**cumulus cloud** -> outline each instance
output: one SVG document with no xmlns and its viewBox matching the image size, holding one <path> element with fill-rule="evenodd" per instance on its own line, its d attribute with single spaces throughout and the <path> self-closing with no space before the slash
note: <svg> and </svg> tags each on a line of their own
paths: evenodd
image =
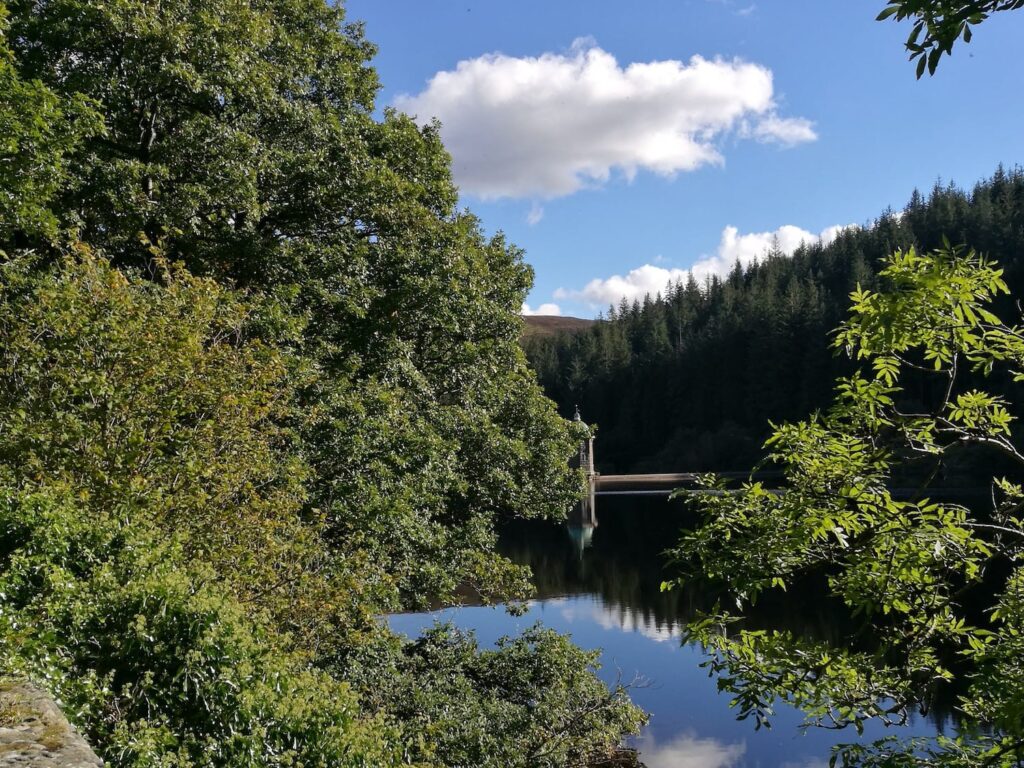
<svg viewBox="0 0 1024 768">
<path fill-rule="evenodd" d="M 459 62 L 454 70 L 436 73 L 420 94 L 399 96 L 394 104 L 424 123 L 435 117 L 441 119 L 443 140 L 453 157 L 454 176 L 462 191 L 484 199 L 508 197 L 554 198 L 606 182 L 615 173 L 631 179 L 640 169 L 667 176 L 722 162 L 721 139 L 728 134 L 787 145 L 815 140 L 813 125 L 805 119 L 781 117 L 777 112 L 772 72 L 763 66 L 738 59 L 706 59 L 697 55 L 686 61 L 668 60 L 622 64 L 591 40 L 577 40 L 567 54 L 546 53 L 537 57 L 515 57 L 494 53 Z"/>
<path fill-rule="evenodd" d="M 838 234 L 853 225 L 835 225 L 827 228 L 817 235 L 794 225 L 783 225 L 774 231 L 740 234 L 738 228 L 731 226 L 724 227 L 716 253 L 698 260 L 690 269 L 698 280 L 714 275 L 722 276 L 728 273 L 737 261 L 742 265 L 746 266 L 774 251 L 789 256 L 802 244 L 809 244 L 821 243 L 826 245 L 835 240 Z"/>
<path fill-rule="evenodd" d="M 553 293 L 556 299 L 581 300 L 595 307 L 617 304 L 623 298 L 630 301 L 663 292 L 670 283 L 687 280 L 691 273 L 699 282 L 713 275 L 723 276 L 729 273 L 736 262 L 746 266 L 774 251 L 789 256 L 802 244 L 829 244 L 844 230 L 854 225 L 839 225 L 828 227 L 818 235 L 794 225 L 784 225 L 773 231 L 741 234 L 735 226 L 725 226 L 716 252 L 697 260 L 689 270 L 676 268 L 668 269 L 649 263 L 632 270 L 625 275 L 614 275 L 608 278 L 595 278 L 578 290 L 559 288 Z"/>
<path fill-rule="evenodd" d="M 856 224 L 847 224 L 845 225 L 835 225 L 825 228 L 820 234 L 820 241 L 824 246 L 832 243 L 844 230 L 856 228 Z"/>
<path fill-rule="evenodd" d="M 539 315 L 561 315 L 561 310 L 558 304 L 550 303 L 543 303 L 534 310 L 526 303 L 522 303 L 521 312 L 522 316 Z"/>
<path fill-rule="evenodd" d="M 650 264 L 646 264 L 623 275 L 614 275 L 605 279 L 595 278 L 578 291 L 560 288 L 554 292 L 554 298 L 561 299 L 582 300 L 594 306 L 604 306 L 617 303 L 624 298 L 628 300 L 641 299 L 646 295 L 654 295 L 662 291 L 672 282 L 687 279 L 688 271 L 676 268 L 668 269 Z"/>
</svg>

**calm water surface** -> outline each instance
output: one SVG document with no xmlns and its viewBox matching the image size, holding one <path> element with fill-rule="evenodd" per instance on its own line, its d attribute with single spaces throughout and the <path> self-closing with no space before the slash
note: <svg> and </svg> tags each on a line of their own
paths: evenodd
<svg viewBox="0 0 1024 768">
<path fill-rule="evenodd" d="M 463 607 L 425 613 L 394 616 L 389 620 L 394 630 L 413 636 L 440 619 L 475 631 L 482 644 L 494 643 L 501 636 L 518 633 L 539 621 L 571 636 L 580 647 L 602 650 L 602 677 L 611 683 L 641 678 L 647 682 L 633 691 L 633 699 L 651 715 L 650 724 L 634 742 L 647 768 L 825 768 L 833 743 L 857 741 L 856 732 L 799 728 L 803 718 L 798 711 L 779 705 L 770 730 L 755 731 L 751 721 L 737 721 L 728 694 L 718 693 L 716 683 L 701 666 L 707 658 L 699 647 L 680 643 L 680 625 L 703 601 L 702 595 L 677 591 L 662 593 L 658 587 L 665 576 L 661 552 L 673 543 L 690 516 L 684 504 L 667 502 L 664 497 L 600 497 L 597 504 L 598 527 L 587 534 L 548 524 L 521 524 L 503 533 L 501 548 L 508 557 L 532 567 L 539 596 L 523 616 L 511 616 L 503 608 Z M 785 602 L 763 605 L 751 624 L 790 630 L 818 638 L 841 638 L 844 630 L 841 613 L 819 596 L 789 596 Z M 888 735 L 927 735 L 945 727 L 942 716 L 918 717 L 904 728 L 867 727 L 863 738 L 870 741 Z"/>
</svg>

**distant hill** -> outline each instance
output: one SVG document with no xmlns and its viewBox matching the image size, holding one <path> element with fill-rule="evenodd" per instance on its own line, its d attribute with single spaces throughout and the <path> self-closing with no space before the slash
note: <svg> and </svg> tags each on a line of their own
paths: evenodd
<svg viewBox="0 0 1024 768">
<path fill-rule="evenodd" d="M 523 317 L 525 322 L 524 337 L 534 337 L 551 336 L 564 332 L 574 332 L 583 330 L 593 325 L 596 320 L 565 316 L 545 315 L 528 315 Z"/>
</svg>

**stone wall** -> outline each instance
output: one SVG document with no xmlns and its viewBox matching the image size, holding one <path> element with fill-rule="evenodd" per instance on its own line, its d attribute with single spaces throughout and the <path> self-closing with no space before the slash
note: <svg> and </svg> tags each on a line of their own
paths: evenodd
<svg viewBox="0 0 1024 768">
<path fill-rule="evenodd" d="M 0 682 L 0 768 L 97 768 L 103 764 L 84 740 L 68 722 L 52 699 L 43 691 L 29 684 Z"/>
</svg>

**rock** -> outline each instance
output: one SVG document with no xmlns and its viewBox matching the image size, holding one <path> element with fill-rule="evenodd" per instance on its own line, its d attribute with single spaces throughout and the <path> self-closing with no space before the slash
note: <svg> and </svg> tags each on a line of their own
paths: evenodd
<svg viewBox="0 0 1024 768">
<path fill-rule="evenodd" d="M 45 692 L 30 684 L 16 683 L 2 683 L 0 687 L 0 768 L 20 768 L 25 765 L 34 768 L 99 768 L 103 764 L 85 741 L 69 723 L 55 703 Z"/>
</svg>

